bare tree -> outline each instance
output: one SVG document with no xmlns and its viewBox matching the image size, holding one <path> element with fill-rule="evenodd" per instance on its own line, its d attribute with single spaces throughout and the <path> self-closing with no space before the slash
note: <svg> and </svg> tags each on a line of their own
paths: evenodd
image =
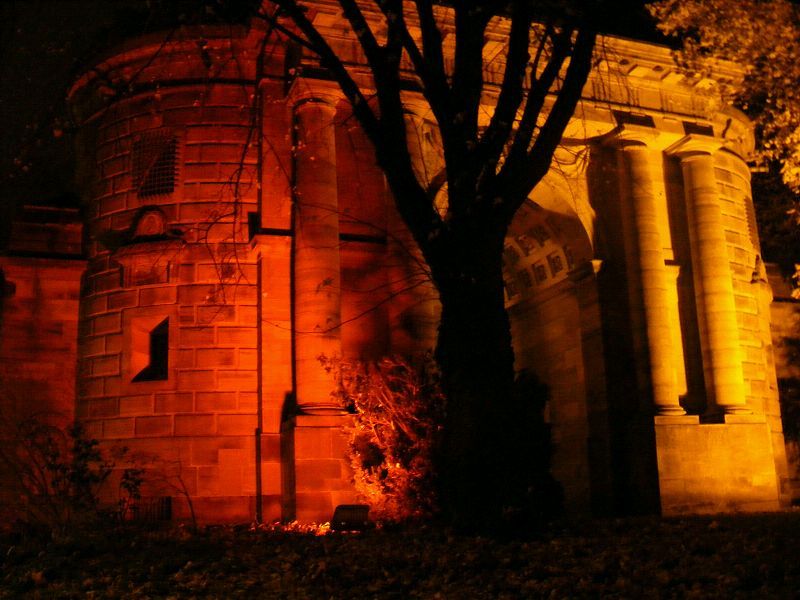
<svg viewBox="0 0 800 600">
<path fill-rule="evenodd" d="M 450 518 L 463 525 L 496 523 L 503 511 L 521 498 L 529 482 L 524 471 L 526 437 L 532 435 L 521 417 L 525 412 L 513 395 L 514 361 L 508 316 L 505 311 L 502 272 L 503 242 L 514 215 L 550 167 L 553 154 L 574 111 L 591 68 L 600 0 L 579 3 L 555 2 L 468 0 L 446 4 L 427 0 L 338 0 L 343 19 L 341 24 L 360 48 L 371 82 L 356 74 L 350 61 L 338 54 L 328 29 L 314 25 L 317 3 L 294 0 L 271 0 L 259 14 L 291 40 L 319 58 L 319 63 L 339 84 L 363 130 L 373 144 L 398 209 L 427 262 L 443 306 L 436 354 L 448 403 L 440 470 L 443 507 Z M 406 123 L 408 89 L 418 90 L 435 118 L 443 149 L 445 176 L 421 182 L 411 161 Z M 498 76 L 486 76 L 484 49 L 490 30 L 506 32 Z M 447 206 L 434 202 L 446 184 Z"/>
</svg>

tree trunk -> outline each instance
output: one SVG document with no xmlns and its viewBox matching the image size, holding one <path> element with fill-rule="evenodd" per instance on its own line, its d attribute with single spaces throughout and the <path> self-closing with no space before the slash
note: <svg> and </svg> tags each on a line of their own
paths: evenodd
<svg viewBox="0 0 800 600">
<path fill-rule="evenodd" d="M 439 291 L 442 310 L 436 357 L 442 371 L 443 387 L 449 402 L 438 469 L 441 483 L 440 496 L 445 516 L 461 529 L 474 530 L 492 529 L 523 492 L 524 483 L 514 469 L 523 458 L 524 441 L 514 400 L 514 361 L 508 315 L 505 311 L 502 272 L 503 232 L 487 230 L 487 223 L 477 224 L 473 235 L 464 235 L 462 244 L 448 240 L 448 252 L 445 258 L 431 265 Z"/>
</svg>

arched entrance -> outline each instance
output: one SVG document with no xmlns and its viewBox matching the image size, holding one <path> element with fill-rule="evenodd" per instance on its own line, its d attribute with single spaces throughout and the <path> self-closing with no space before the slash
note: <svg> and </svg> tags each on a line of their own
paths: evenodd
<svg viewBox="0 0 800 600">
<path fill-rule="evenodd" d="M 594 261 L 589 235 L 577 212 L 555 197 L 537 202 L 529 201 L 518 212 L 510 228 L 505 247 L 504 274 L 506 285 L 506 306 L 509 313 L 517 370 L 530 369 L 549 387 L 549 400 L 544 417 L 551 424 L 553 446 L 552 473 L 564 488 L 567 510 L 574 513 L 603 512 L 610 497 L 607 420 L 601 326 L 595 272 L 600 261 Z"/>
</svg>

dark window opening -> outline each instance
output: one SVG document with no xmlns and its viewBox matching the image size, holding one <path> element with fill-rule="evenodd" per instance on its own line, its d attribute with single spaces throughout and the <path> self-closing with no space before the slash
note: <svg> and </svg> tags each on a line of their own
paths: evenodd
<svg viewBox="0 0 800 600">
<path fill-rule="evenodd" d="M 535 279 L 536 283 L 540 284 L 547 279 L 547 273 L 544 264 L 538 263 L 533 266 Z"/>
<path fill-rule="evenodd" d="M 507 278 L 504 282 L 506 294 L 509 299 L 519 294 L 518 288 L 517 287 L 517 283 L 513 280 Z"/>
<path fill-rule="evenodd" d="M 563 270 L 563 264 L 561 256 L 557 253 L 553 253 L 547 257 L 551 272 L 553 276 L 556 276 L 559 272 Z"/>
<path fill-rule="evenodd" d="M 168 380 L 169 330 L 169 318 L 166 318 L 149 332 L 149 363 L 133 378 L 133 382 Z"/>
<path fill-rule="evenodd" d="M 540 247 L 543 247 L 546 241 L 550 239 L 550 235 L 546 228 L 540 225 L 535 225 L 537 226 L 532 227 L 529 233 L 536 239 Z"/>
</svg>

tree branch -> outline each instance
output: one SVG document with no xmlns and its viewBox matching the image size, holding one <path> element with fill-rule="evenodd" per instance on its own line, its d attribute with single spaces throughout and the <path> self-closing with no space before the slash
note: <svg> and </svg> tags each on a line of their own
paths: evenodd
<svg viewBox="0 0 800 600">
<path fill-rule="evenodd" d="M 527 179 L 524 171 L 528 165 L 528 153 L 536 124 L 548 93 L 560 72 L 569 50 L 569 37 L 571 32 L 562 30 L 558 35 L 551 31 L 549 37 L 553 42 L 551 51 L 544 69 L 539 77 L 532 70 L 531 77 L 531 87 L 528 91 L 522 116 L 517 126 L 513 141 L 507 155 L 503 166 L 496 179 L 504 196 L 521 179 Z M 541 44 L 546 46 L 548 37 L 547 32 Z M 543 53 L 537 53 L 536 64 L 540 60 Z"/>
<path fill-rule="evenodd" d="M 290 29 L 281 24 L 274 15 L 263 12 L 258 12 L 255 16 L 267 22 L 276 30 L 282 33 L 291 40 L 311 51 L 316 53 L 316 48 L 313 47 L 310 42 Z"/>
<path fill-rule="evenodd" d="M 443 123 L 450 119 L 448 107 L 450 89 L 448 85 L 444 63 L 441 33 L 434 18 L 432 0 L 415 0 L 419 19 L 424 55 L 419 53 L 417 46 L 413 43 L 413 51 L 408 50 L 410 45 L 406 44 L 406 49 L 423 83 L 425 96 L 437 121 Z M 416 49 L 416 57 L 411 53 Z"/>
<path fill-rule="evenodd" d="M 416 0 L 415 2 L 419 19 L 422 39 L 424 58 L 431 76 L 437 78 L 442 82 L 446 82 L 446 74 L 444 64 L 441 33 L 437 25 L 433 12 L 433 3 L 429 0 Z"/>
<path fill-rule="evenodd" d="M 558 33 L 553 35 L 551 39 L 553 40 L 551 54 L 541 75 L 537 78 L 535 73 L 531 73 L 531 85 L 522 115 L 506 163 L 511 171 L 517 168 L 517 163 L 527 158 L 531 142 L 538 118 L 544 106 L 545 100 L 561 70 L 570 50 L 571 29 L 563 29 Z"/>
<path fill-rule="evenodd" d="M 459 131 L 458 137 L 465 141 L 474 141 L 477 136 L 477 121 L 480 99 L 483 86 L 483 55 L 484 33 L 491 14 L 485 10 L 481 11 L 470 2 L 456 4 L 454 9 L 455 13 L 456 41 L 451 100 L 452 110 L 452 123 L 447 123 L 447 128 L 453 127 Z"/>
<path fill-rule="evenodd" d="M 571 55 L 564 82 L 531 149 L 526 154 L 525 161 L 516 161 L 515 171 L 509 173 L 508 204 L 502 209 L 513 215 L 536 184 L 542 179 L 549 169 L 552 157 L 572 116 L 581 98 L 582 91 L 592 67 L 592 58 L 597 33 L 590 29 L 581 29 L 578 33 Z"/>
<path fill-rule="evenodd" d="M 407 53 L 412 63 L 415 72 L 422 83 L 422 92 L 437 120 L 441 122 L 447 121 L 449 92 L 443 66 L 439 74 L 436 69 L 431 69 L 430 61 L 421 53 L 417 44 L 406 26 L 401 6 L 397 8 L 390 8 L 391 1 L 386 0 L 376 0 L 392 29 L 392 21 L 396 19 L 395 15 L 399 14 L 402 21 L 402 27 L 396 27 L 395 31 L 399 36 L 402 47 Z M 431 21 L 436 33 L 425 32 L 423 24 L 423 37 L 438 37 L 439 45 L 438 53 L 441 57 L 441 40 L 435 22 Z"/>
<path fill-rule="evenodd" d="M 449 118 L 440 124 L 445 160 L 448 172 L 448 184 L 450 196 L 448 211 L 453 217 L 470 209 L 470 200 L 474 197 L 475 185 L 481 168 L 475 160 L 478 140 L 478 119 L 483 82 L 483 53 L 484 35 L 491 13 L 470 1 L 455 4 L 454 11 L 456 43 L 452 82 L 449 97 Z"/>
<path fill-rule="evenodd" d="M 477 155 L 479 162 L 483 163 L 483 170 L 479 180 L 496 176 L 496 167 L 501 153 L 508 139 L 513 126 L 517 110 L 523 99 L 523 89 L 526 69 L 529 59 L 530 32 L 532 17 L 527 3 L 515 4 L 515 11 L 512 18 L 506 62 L 501 89 L 494 112 L 480 142 Z M 538 56 L 544 43 L 544 39 L 540 45 Z"/>
<path fill-rule="evenodd" d="M 367 135 L 375 144 L 381 137 L 381 130 L 379 120 L 373 112 L 358 86 L 336 54 L 325 39 L 307 17 L 305 13 L 295 0 L 273 0 L 287 15 L 307 38 L 314 51 L 320 58 L 321 62 L 333 75 L 352 106 L 355 114 Z"/>
</svg>

